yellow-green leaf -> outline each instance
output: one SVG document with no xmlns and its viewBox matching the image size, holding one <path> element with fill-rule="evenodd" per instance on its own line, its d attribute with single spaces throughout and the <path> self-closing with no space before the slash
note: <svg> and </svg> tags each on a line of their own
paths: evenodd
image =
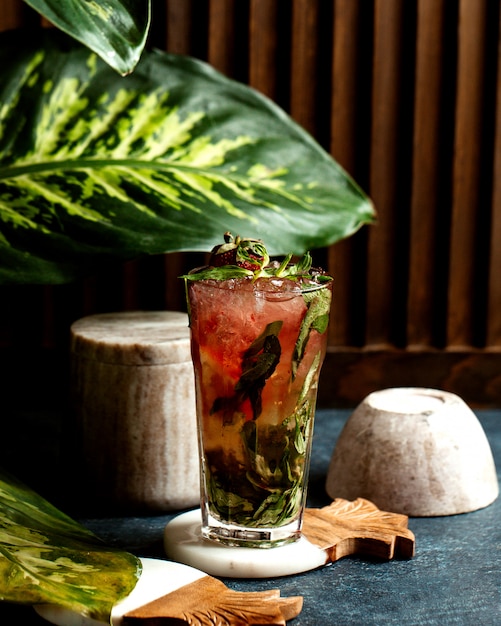
<svg viewBox="0 0 501 626">
<path fill-rule="evenodd" d="M 87 46 L 118 72 L 125 75 L 133 71 L 143 51 L 151 19 L 151 0 L 23 0 L 30 6 L 62 30 Z"/>
<path fill-rule="evenodd" d="M 141 561 L 131 554 L 107 547 L 93 534 L 63 513 L 27 486 L 0 470 L 0 600 L 26 604 L 47 603 L 64 607 L 87 617 L 109 623 L 112 606 L 130 593 L 136 584 L 141 572 Z"/>
<path fill-rule="evenodd" d="M 210 250 L 227 230 L 246 237 L 265 240 L 271 255 L 297 254 L 332 243 L 347 236 L 375 218 L 372 203 L 340 166 L 301 128 L 272 102 L 245 85 L 228 79 L 201 61 L 156 51 L 146 52 L 132 75 L 122 78 L 83 46 L 54 29 L 25 39 L 17 32 L 0 34 L 0 149 L 0 283 L 59 283 L 91 271 L 110 259 L 125 260 L 145 254 Z"/>
</svg>

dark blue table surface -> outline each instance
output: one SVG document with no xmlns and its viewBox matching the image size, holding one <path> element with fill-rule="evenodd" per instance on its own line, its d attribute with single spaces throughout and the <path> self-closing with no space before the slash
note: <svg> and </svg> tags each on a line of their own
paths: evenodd
<svg viewBox="0 0 501 626">
<path fill-rule="evenodd" d="M 304 599 L 303 611 L 290 625 L 299 626 L 397 625 L 402 626 L 447 625 L 482 626 L 501 625 L 501 497 L 491 505 L 476 512 L 453 516 L 429 518 L 409 518 L 409 528 L 416 537 L 416 554 L 412 559 L 380 562 L 357 557 L 348 557 L 320 569 L 294 576 L 265 579 L 222 579 L 232 589 L 244 591 L 279 589 L 282 596 L 302 595 Z M 119 546 L 140 556 L 164 558 L 162 544 L 164 525 L 180 512 L 146 517 L 78 517 L 82 523 L 111 545 Z M 319 410 L 317 414 L 312 459 L 308 507 L 324 506 L 330 502 L 324 488 L 326 473 L 335 442 L 350 412 L 343 410 Z M 501 411 L 479 410 L 477 414 L 488 437 L 497 467 L 499 480 L 501 472 Z M 23 625 L 41 626 L 47 623 L 36 616 L 32 608 L 2 603 L 0 607 L 0 626 Z"/>
</svg>

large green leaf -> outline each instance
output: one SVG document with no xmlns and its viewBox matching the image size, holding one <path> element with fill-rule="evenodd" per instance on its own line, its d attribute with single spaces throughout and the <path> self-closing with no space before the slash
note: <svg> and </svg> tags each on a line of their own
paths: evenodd
<svg viewBox="0 0 501 626">
<path fill-rule="evenodd" d="M 16 603 L 33 604 L 47 603 L 64 607 L 83 615 L 109 623 L 112 606 L 130 593 L 136 584 L 141 572 L 141 561 L 131 554 L 108 548 L 93 534 L 64 514 L 26 486 L 11 476 L 0 471 L 0 599 Z"/>
<path fill-rule="evenodd" d="M 150 24 L 151 0 L 23 0 L 29 5 L 55 25 L 94 51 L 108 64 L 122 75 L 132 72 L 139 60 L 144 48 Z"/>
<path fill-rule="evenodd" d="M 54 29 L 19 46 L 20 35 L 14 32 L 0 36 L 0 223 L 0 283 L 52 283 L 68 281 L 109 258 L 126 259 L 142 255 L 184 250 L 205 251 L 220 241 L 224 231 L 265 240 L 271 255 L 298 253 L 330 244 L 351 234 L 375 217 L 372 203 L 340 166 L 302 129 L 273 103 L 245 85 L 229 80 L 202 62 L 157 51 L 145 52 L 135 72 L 124 79 L 80 45 Z"/>
</svg>

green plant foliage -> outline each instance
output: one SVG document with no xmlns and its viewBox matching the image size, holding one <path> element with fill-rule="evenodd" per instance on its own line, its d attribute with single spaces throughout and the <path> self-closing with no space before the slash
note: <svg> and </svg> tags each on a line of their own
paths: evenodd
<svg viewBox="0 0 501 626">
<path fill-rule="evenodd" d="M 85 45 L 100 56 L 109 65 L 124 76 L 133 71 L 139 60 L 144 48 L 150 24 L 151 8 L 151 0 L 23 0 L 29 5 L 56 26 Z"/>
<path fill-rule="evenodd" d="M 0 471 L 0 600 L 26 604 L 47 603 L 60 606 L 100 621 L 109 622 L 113 605 L 128 595 L 136 585 L 141 572 L 141 561 L 131 554 L 108 548 L 93 534 L 57 509 L 36 493 L 11 476 Z"/>
<path fill-rule="evenodd" d="M 143 255 L 179 251 L 208 251 L 226 231 L 266 240 L 270 254 L 302 253 L 348 236 L 375 217 L 372 203 L 340 166 L 302 129 L 276 105 L 245 85 L 229 80 L 201 61 L 156 51 L 145 52 L 133 75 L 122 78 L 86 48 L 54 29 L 42 31 L 19 46 L 20 33 L 4 33 L 0 38 L 0 169 L 0 283 L 55 283 L 69 281 L 110 259 L 123 260 Z"/>
</svg>

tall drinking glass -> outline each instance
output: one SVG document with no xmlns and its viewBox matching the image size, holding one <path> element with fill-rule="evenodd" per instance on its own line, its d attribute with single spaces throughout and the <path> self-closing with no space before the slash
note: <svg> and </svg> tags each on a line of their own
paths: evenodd
<svg viewBox="0 0 501 626">
<path fill-rule="evenodd" d="M 312 278 L 257 278 L 246 277 L 223 280 L 211 279 L 188 281 L 188 299 L 190 311 L 191 345 L 195 375 L 201 475 L 202 533 L 204 537 L 231 545 L 270 547 L 297 540 L 300 536 L 303 512 L 305 506 L 317 389 L 320 369 L 325 356 L 328 320 L 331 300 L 331 282 L 319 282 Z"/>
</svg>

